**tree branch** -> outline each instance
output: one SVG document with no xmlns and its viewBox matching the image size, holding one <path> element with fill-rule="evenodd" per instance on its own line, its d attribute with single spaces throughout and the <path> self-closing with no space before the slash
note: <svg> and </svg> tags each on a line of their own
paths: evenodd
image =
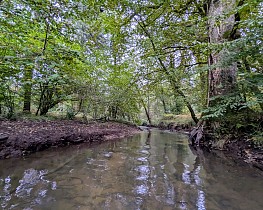
<svg viewBox="0 0 263 210">
<path fill-rule="evenodd" d="M 183 93 L 178 85 L 177 85 L 172 76 L 164 64 L 161 58 L 157 56 L 156 57 L 160 64 L 164 72 L 168 77 L 175 91 L 176 92 L 181 96 L 182 96 L 186 104 L 186 105 L 190 112 L 191 116 L 195 123 L 198 123 L 199 120 L 198 119 L 196 116 L 194 111 L 191 105 L 187 99 L 187 98 L 184 93 Z M 142 20 L 140 21 L 136 20 L 146 35 L 149 39 L 151 43 L 153 49 L 156 54 L 157 50 L 157 49 L 151 35 L 150 34 L 146 28 L 146 26 Z"/>
</svg>

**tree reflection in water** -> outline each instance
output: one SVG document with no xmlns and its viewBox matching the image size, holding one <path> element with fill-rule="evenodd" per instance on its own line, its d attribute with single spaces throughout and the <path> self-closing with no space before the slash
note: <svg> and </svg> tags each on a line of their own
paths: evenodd
<svg viewBox="0 0 263 210">
<path fill-rule="evenodd" d="M 0 161 L 0 204 L 3 209 L 73 209 L 161 209 L 199 209 L 215 210 L 228 209 L 234 210 L 263 209 L 262 192 L 263 181 L 262 176 L 258 176 L 255 170 L 247 167 L 242 167 L 232 162 L 228 159 L 218 158 L 201 150 L 191 150 L 188 145 L 187 136 L 153 130 L 149 132 L 144 132 L 131 138 L 115 141 L 111 141 L 100 145 L 63 148 L 52 151 L 45 151 L 26 158 L 26 160 L 21 159 Z"/>
<path fill-rule="evenodd" d="M 167 209 L 172 209 L 176 208 L 181 209 L 205 209 L 205 194 L 202 188 L 202 183 L 199 174 L 201 170 L 200 162 L 198 157 L 193 156 L 189 163 L 195 163 L 191 170 L 190 167 L 187 163 L 184 163 L 184 159 L 188 157 L 187 145 L 183 144 L 174 145 L 170 134 L 166 133 L 161 134 L 149 131 L 145 140 L 145 144 L 140 147 L 138 153 L 140 156 L 136 159 L 142 163 L 134 169 L 137 173 L 136 180 L 140 180 L 136 184 L 134 192 L 139 201 L 138 203 L 137 209 L 142 209 L 148 201 L 147 200 L 153 201 L 154 200 L 158 201 L 163 207 L 164 203 Z M 155 203 L 156 207 L 154 208 L 158 208 L 158 204 Z M 145 206 L 152 206 L 150 203 Z M 165 138 L 165 143 L 161 141 Z"/>
</svg>

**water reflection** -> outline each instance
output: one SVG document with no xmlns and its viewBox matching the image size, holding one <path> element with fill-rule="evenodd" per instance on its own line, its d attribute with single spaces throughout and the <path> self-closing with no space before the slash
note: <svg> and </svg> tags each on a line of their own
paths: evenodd
<svg viewBox="0 0 263 210">
<path fill-rule="evenodd" d="M 14 188 L 12 186 L 16 180 L 16 177 L 7 176 L 5 179 L 0 179 L 1 184 L 0 186 L 3 186 L 3 190 L 0 195 L 1 207 L 4 209 L 12 209 L 16 208 L 20 209 L 26 204 L 29 210 L 33 206 L 39 205 L 46 201 L 48 190 L 56 190 L 56 182 L 51 182 L 43 177 L 46 173 L 47 175 L 47 171 L 41 170 L 39 171 L 31 168 L 25 170 L 23 175 L 18 182 L 18 186 Z M 9 201 L 14 201 L 11 205 Z M 47 199 L 52 199 L 51 197 Z"/>
<path fill-rule="evenodd" d="M 0 161 L 0 202 L 2 209 L 115 209 L 208 209 L 254 209 L 252 210 L 263 209 L 262 193 L 263 181 L 259 173 L 254 169 L 237 165 L 227 159 L 219 159 L 209 154 L 205 154 L 201 151 L 191 151 L 187 143 L 187 137 L 163 132 L 154 131 L 142 133 L 131 138 L 86 148 L 85 145 L 42 152 L 31 156 L 25 159 L 15 159 Z"/>
</svg>

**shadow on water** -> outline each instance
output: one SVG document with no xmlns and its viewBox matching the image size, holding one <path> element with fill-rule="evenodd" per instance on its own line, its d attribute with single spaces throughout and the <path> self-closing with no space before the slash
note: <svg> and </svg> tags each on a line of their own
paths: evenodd
<svg viewBox="0 0 263 210">
<path fill-rule="evenodd" d="M 2 209 L 137 209 L 225 209 L 248 209 L 259 210 L 263 209 L 263 183 L 262 174 L 255 169 L 239 165 L 228 159 L 220 157 L 198 150 L 191 150 L 188 145 L 187 135 L 175 134 L 167 132 L 161 132 L 156 129 L 149 132 L 143 132 L 131 138 L 108 142 L 90 147 L 84 145 L 46 151 L 41 152 L 22 159 L 0 160 L 0 204 Z"/>
</svg>

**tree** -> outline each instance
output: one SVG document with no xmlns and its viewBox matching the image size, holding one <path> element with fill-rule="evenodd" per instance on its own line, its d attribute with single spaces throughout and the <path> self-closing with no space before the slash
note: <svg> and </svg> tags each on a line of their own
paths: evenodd
<svg viewBox="0 0 263 210">
<path fill-rule="evenodd" d="M 24 70 L 24 76 L 23 74 L 24 80 L 24 102 L 23 111 L 25 112 L 29 112 L 30 114 L 31 107 L 31 103 L 32 87 L 33 71 L 32 66 L 26 66 L 26 68 Z"/>
<path fill-rule="evenodd" d="M 169 67 L 164 61 L 166 59 L 165 56 L 165 52 L 163 53 L 164 49 L 168 49 L 170 48 L 166 46 L 162 46 L 162 44 L 159 40 L 157 44 L 156 44 L 154 39 L 152 35 L 150 34 L 160 34 L 162 37 L 163 29 L 160 29 L 160 24 L 158 21 L 161 15 L 158 12 L 156 18 L 155 16 L 151 17 L 151 13 L 150 15 L 145 17 L 138 15 L 138 18 L 136 18 L 136 21 L 142 30 L 145 36 L 149 39 L 150 45 L 152 49 L 151 50 L 156 58 L 163 73 L 171 84 L 172 89 L 174 90 L 175 94 L 180 95 L 183 99 L 195 123 L 199 122 L 194 110 L 188 98 L 181 89 L 181 87 L 180 83 L 174 74 L 173 69 L 174 71 L 174 67 L 170 68 Z M 157 10 L 161 8 L 163 9 L 162 12 L 168 10 L 168 14 L 170 13 L 170 9 L 171 9 L 170 5 L 165 4 L 161 4 L 157 6 L 156 5 Z M 187 50 L 187 47 L 183 47 L 179 46 L 180 47 L 173 47 L 176 49 L 183 50 Z M 187 65 L 183 62 L 179 63 L 183 66 Z M 178 16 L 182 16 L 181 12 L 182 11 L 178 12 Z M 151 23 L 152 19 L 153 18 L 154 20 L 153 24 Z M 147 9 L 152 8 L 156 8 L 154 7 L 150 7 Z M 156 27 L 159 29 L 155 30 L 155 28 Z M 156 24 L 156 26 L 152 25 Z M 171 54 L 167 53 L 168 55 Z M 146 19 L 146 21 L 143 20 Z M 178 45 L 177 42 L 176 45 Z M 182 12 L 183 14 L 183 9 Z M 172 64 L 172 59 L 171 62 Z"/>
<path fill-rule="evenodd" d="M 108 117 L 123 119 L 136 119 L 141 109 L 145 111 L 151 124 L 158 111 L 164 113 L 174 112 L 179 113 L 187 108 L 194 121 L 198 123 L 196 112 L 204 109 L 200 126 L 204 120 L 212 127 L 213 122 L 219 125 L 219 121 L 242 109 L 261 110 L 263 106 L 262 91 L 262 49 L 259 39 L 262 35 L 260 13 L 262 13 L 262 6 L 259 1 L 249 0 L 245 2 L 236 0 L 200 1 L 189 0 L 169 1 L 131 1 L 127 0 L 115 1 L 89 1 L 85 0 L 69 1 L 25 1 L 2 1 L 0 11 L 0 51 L 1 79 L 0 88 L 1 110 L 20 110 L 28 111 L 36 109 L 37 114 L 45 114 L 51 109 L 64 102 L 72 105 L 79 104 L 74 113 L 81 111 L 95 118 Z M 180 105 L 183 100 L 184 106 Z"/>
<path fill-rule="evenodd" d="M 209 34 L 209 38 L 210 44 L 218 44 L 233 40 L 237 37 L 236 23 L 235 18 L 235 14 L 230 14 L 232 13 L 232 9 L 236 7 L 236 0 L 227 1 L 221 0 L 219 1 L 210 1 L 208 13 Z M 213 103 L 213 97 L 222 96 L 230 94 L 237 91 L 237 62 L 234 62 L 228 66 L 224 68 L 222 61 L 223 54 L 225 53 L 225 48 L 217 50 L 213 50 L 211 54 L 210 53 L 209 64 L 210 68 L 209 73 L 209 81 L 208 102 L 208 106 L 211 106 Z M 220 17 L 224 15 L 223 19 Z M 220 21 L 218 22 L 218 18 Z"/>
<path fill-rule="evenodd" d="M 261 101 L 257 94 L 256 100 L 250 97 L 250 103 L 247 103 L 247 98 L 243 88 L 244 84 L 239 76 L 243 75 L 244 69 L 251 69 L 245 60 L 248 55 L 248 51 L 242 51 L 242 49 L 250 48 L 251 51 L 257 51 L 258 49 L 253 42 L 258 42 L 258 38 L 253 38 L 250 33 L 254 28 L 255 17 L 250 16 L 249 18 L 244 15 L 244 10 L 246 14 L 251 14 L 251 8 L 257 8 L 253 9 L 256 14 L 261 10 L 258 2 L 249 1 L 249 2 L 230 0 L 232 1 L 210 1 L 207 5 L 207 13 L 209 29 L 208 33 L 209 37 L 209 43 L 211 51 L 208 61 L 209 72 L 208 103 L 208 108 L 203 113 L 203 121 L 200 122 L 199 126 L 192 131 L 191 138 L 196 140 L 194 143 L 199 144 L 199 140 L 203 137 L 204 127 L 206 123 L 206 130 L 212 130 L 212 132 L 220 135 L 224 139 L 226 134 L 238 132 L 239 127 L 247 127 L 248 122 L 252 123 L 257 120 L 250 104 L 260 103 Z M 243 22 L 251 22 L 252 24 L 244 26 Z M 250 71 L 249 75 L 252 76 L 254 74 Z M 257 59 L 257 52 L 255 54 L 255 58 Z M 260 33 L 257 32 L 257 37 Z M 254 69 L 255 73 L 258 70 Z M 247 128 L 247 131 L 252 129 Z"/>
</svg>

